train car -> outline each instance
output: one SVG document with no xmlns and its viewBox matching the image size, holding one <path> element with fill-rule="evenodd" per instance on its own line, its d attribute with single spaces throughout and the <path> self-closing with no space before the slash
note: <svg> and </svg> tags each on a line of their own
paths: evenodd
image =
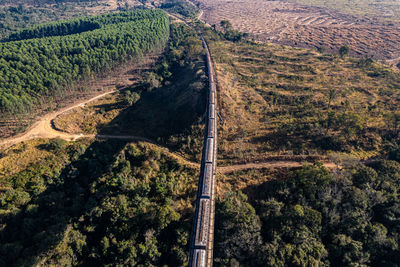
<svg viewBox="0 0 400 267">
<path fill-rule="evenodd" d="M 209 104 L 209 119 L 215 119 L 215 104 Z"/>
<path fill-rule="evenodd" d="M 210 63 L 207 64 L 208 72 L 208 76 L 210 77 L 209 80 L 210 83 L 213 83 L 214 81 L 212 73 L 212 67 Z"/>
<path fill-rule="evenodd" d="M 199 204 L 198 214 L 196 228 L 194 244 L 195 247 L 204 247 L 204 249 L 207 245 L 209 232 L 210 212 L 210 209 L 211 203 L 210 199 L 200 199 Z"/>
<path fill-rule="evenodd" d="M 215 125 L 214 120 L 216 119 L 210 119 L 208 125 L 207 137 L 210 138 L 214 138 L 215 129 Z"/>
<path fill-rule="evenodd" d="M 194 251 L 193 260 L 193 264 L 190 266 L 199 267 L 205 267 L 206 265 L 206 250 L 204 249 L 195 249 Z"/>
<path fill-rule="evenodd" d="M 215 104 L 215 84 L 210 84 L 209 99 L 209 103 L 211 104 Z"/>
<path fill-rule="evenodd" d="M 206 162 L 211 163 L 213 163 L 214 157 L 214 138 L 209 138 L 207 139 L 206 150 L 206 154 L 205 158 Z"/>
<path fill-rule="evenodd" d="M 211 163 L 206 163 L 205 165 L 202 182 L 202 190 L 200 196 L 202 198 L 211 198 L 213 173 L 213 164 Z"/>
</svg>

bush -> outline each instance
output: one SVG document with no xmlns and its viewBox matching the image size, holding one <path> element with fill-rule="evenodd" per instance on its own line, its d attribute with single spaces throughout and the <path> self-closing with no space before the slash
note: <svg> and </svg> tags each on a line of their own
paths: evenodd
<svg viewBox="0 0 400 267">
<path fill-rule="evenodd" d="M 66 147 L 67 143 L 68 142 L 60 138 L 53 138 L 55 139 L 50 139 L 48 143 L 46 144 L 41 145 L 40 148 L 41 148 L 48 151 L 57 151 L 62 149 Z"/>
<path fill-rule="evenodd" d="M 349 51 L 349 47 L 347 46 L 342 46 L 341 48 L 340 46 L 339 53 L 342 58 L 347 55 L 348 55 Z"/>
</svg>

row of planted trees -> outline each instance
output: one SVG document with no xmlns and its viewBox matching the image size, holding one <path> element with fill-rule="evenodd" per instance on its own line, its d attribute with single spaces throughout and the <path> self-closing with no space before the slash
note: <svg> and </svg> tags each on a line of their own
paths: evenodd
<svg viewBox="0 0 400 267">
<path fill-rule="evenodd" d="M 141 56 L 165 45 L 169 36 L 169 19 L 163 11 L 157 10 L 137 10 L 74 20 L 44 24 L 27 29 L 13 35 L 12 39 L 19 40 L 0 43 L 0 111 L 15 114 L 27 112 L 40 98 L 48 96 L 70 86 L 78 81 L 93 77 L 93 75 L 108 71 L 117 64 L 133 58 L 140 58 Z"/>
</svg>

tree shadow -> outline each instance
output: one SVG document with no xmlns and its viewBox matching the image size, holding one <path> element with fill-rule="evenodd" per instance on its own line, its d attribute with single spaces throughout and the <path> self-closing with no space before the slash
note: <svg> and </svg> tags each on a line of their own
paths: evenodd
<svg viewBox="0 0 400 267">
<path fill-rule="evenodd" d="M 200 85 L 193 82 L 197 80 L 196 68 L 187 68 L 180 68 L 179 78 L 158 88 L 154 88 L 151 90 L 140 90 L 133 88 L 132 90 L 140 93 L 141 97 L 135 104 L 125 109 L 114 119 L 107 125 L 99 129 L 99 135 L 132 135 L 146 137 L 156 140 L 160 138 L 167 138 L 170 136 L 183 133 L 187 130 L 194 124 L 198 123 L 199 119 L 206 109 L 206 90 L 204 90 L 204 84 Z"/>
<path fill-rule="evenodd" d="M 108 140 L 96 140 L 75 160 L 69 164 L 54 178 L 49 173 L 47 188 L 39 194 L 32 197 L 31 201 L 23 206 L 16 212 L 0 215 L 1 222 L 4 226 L 0 231 L 0 266 L 31 266 L 36 264 L 53 253 L 54 248 L 65 239 L 66 233 L 86 215 L 91 213 L 96 206 L 106 197 L 109 192 L 95 192 L 95 184 L 103 175 L 111 171 L 118 155 L 126 146 L 129 141 L 110 139 Z M 128 108 L 102 129 L 98 134 L 129 134 L 157 139 L 184 132 L 194 124 L 205 110 L 206 97 L 204 87 L 201 91 L 191 87 L 191 79 L 184 79 L 172 85 L 165 86 L 143 93 L 141 99 L 134 105 Z M 49 149 L 46 145 L 39 149 Z M 94 260 L 91 264 L 99 263 Z"/>
<path fill-rule="evenodd" d="M 95 202 L 89 201 L 91 194 L 91 185 L 108 170 L 118 154 L 125 147 L 126 142 L 119 140 L 108 140 L 106 141 L 94 141 L 79 158 L 68 165 L 64 168 L 58 178 L 53 180 L 53 183 L 48 185 L 45 191 L 34 197 L 28 204 L 21 208 L 19 212 L 4 216 L 4 214 L 2 219 L 6 226 L 1 230 L 0 235 L 2 245 L 0 266 L 28 266 L 35 265 L 39 259 L 60 243 L 63 238 L 68 226 L 94 207 Z"/>
</svg>

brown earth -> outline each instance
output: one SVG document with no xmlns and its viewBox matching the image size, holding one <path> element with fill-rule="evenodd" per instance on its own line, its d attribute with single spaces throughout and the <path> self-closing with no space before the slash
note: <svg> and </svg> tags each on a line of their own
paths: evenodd
<svg viewBox="0 0 400 267">
<path fill-rule="evenodd" d="M 236 30 L 249 33 L 251 37 L 261 41 L 308 48 L 323 48 L 327 51 L 337 51 L 342 45 L 349 45 L 352 55 L 368 55 L 380 59 L 392 59 L 400 56 L 400 25 L 390 24 L 385 24 L 373 19 L 342 14 L 338 12 L 323 8 L 304 6 L 297 4 L 280 1 L 250 0 L 198 0 L 201 4 L 201 8 L 204 12 L 201 19 L 210 24 L 218 26 L 221 20 L 228 19 Z"/>
<path fill-rule="evenodd" d="M 24 115 L 24 119 L 17 117 L 11 117 L 3 116 L 0 120 L 0 144 L 2 139 L 6 140 L 11 137 L 20 132 L 21 126 L 25 126 L 27 129 L 22 131 L 22 136 L 27 135 L 34 127 L 38 127 L 34 125 L 53 117 L 54 113 L 58 115 L 70 110 L 75 107 L 80 106 L 84 106 L 84 104 L 92 101 L 119 89 L 127 87 L 135 83 L 142 72 L 150 68 L 158 58 L 159 52 L 149 55 L 139 62 L 135 60 L 122 64 L 102 78 L 97 78 L 77 84 L 78 87 L 84 87 L 86 90 L 65 90 L 61 96 L 53 97 L 53 101 L 48 101 L 39 106 L 29 114 Z M 39 137 L 40 135 L 34 134 Z"/>
</svg>

